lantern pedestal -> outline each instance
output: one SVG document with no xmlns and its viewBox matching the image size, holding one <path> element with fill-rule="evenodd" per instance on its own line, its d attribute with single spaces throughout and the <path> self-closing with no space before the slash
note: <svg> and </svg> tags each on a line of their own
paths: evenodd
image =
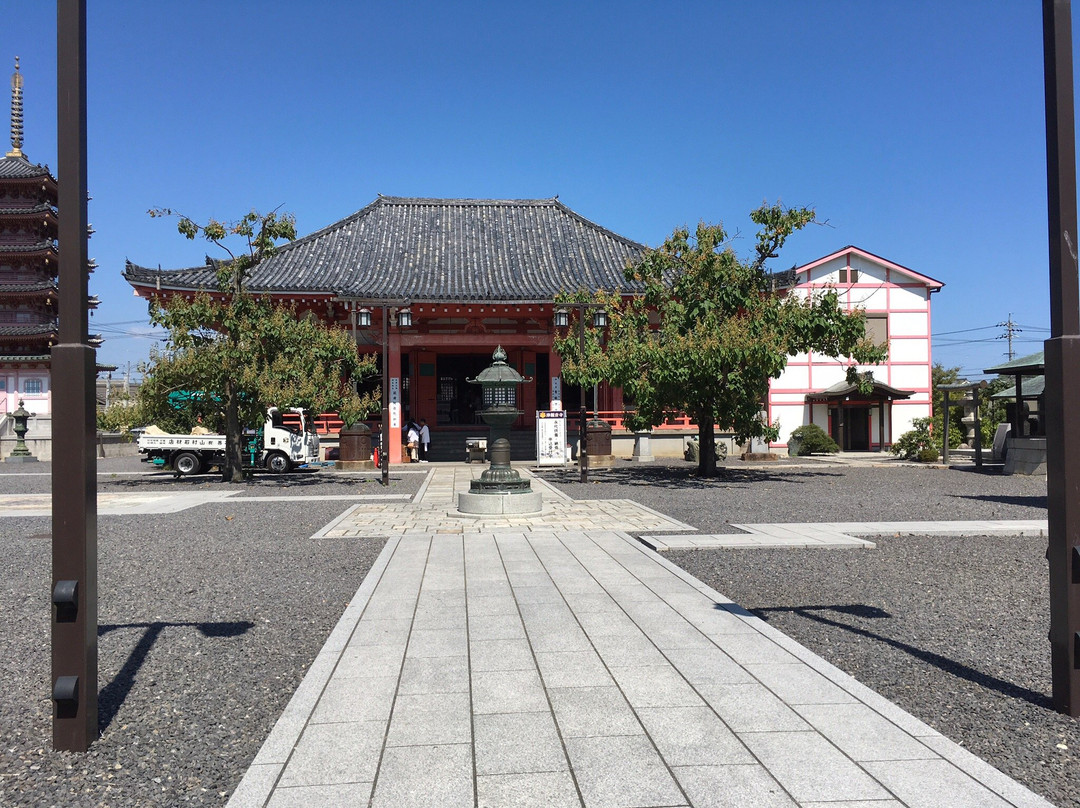
<svg viewBox="0 0 1080 808">
<path fill-rule="evenodd" d="M 20 400 L 18 409 L 11 413 L 14 424 L 13 429 L 17 439 L 14 449 L 10 455 L 5 460 L 10 463 L 38 462 L 38 458 L 32 455 L 25 443 L 24 439 L 28 429 L 27 423 L 31 413 L 25 410 L 23 401 Z"/>
<path fill-rule="evenodd" d="M 540 513 L 542 506 L 542 494 L 532 491 L 528 478 L 523 480 L 510 464 L 511 449 L 508 437 L 510 425 L 521 413 L 516 407 L 515 387 L 526 380 L 506 364 L 506 355 L 500 345 L 493 354 L 493 364 L 479 374 L 475 380 L 466 380 L 481 385 L 486 406 L 480 415 L 490 428 L 492 440 L 489 445 L 491 465 L 479 478 L 471 481 L 470 492 L 458 493 L 458 511 L 465 514 L 482 515 L 524 515 Z"/>
</svg>

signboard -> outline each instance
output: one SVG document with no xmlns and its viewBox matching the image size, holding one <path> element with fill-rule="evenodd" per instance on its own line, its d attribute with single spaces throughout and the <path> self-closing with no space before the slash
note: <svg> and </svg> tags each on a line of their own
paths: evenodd
<svg viewBox="0 0 1080 808">
<path fill-rule="evenodd" d="M 536 436 L 537 464 L 542 466 L 547 465 L 566 465 L 566 414 L 563 410 L 536 411 Z"/>
<path fill-rule="evenodd" d="M 390 395 L 389 399 L 390 423 L 390 428 L 400 428 L 401 424 L 400 413 L 401 409 L 400 400 L 400 380 L 397 376 L 390 379 Z"/>
<path fill-rule="evenodd" d="M 550 405 L 552 410 L 563 410 L 561 390 L 561 376 L 553 376 L 551 379 L 551 403 Z"/>
</svg>

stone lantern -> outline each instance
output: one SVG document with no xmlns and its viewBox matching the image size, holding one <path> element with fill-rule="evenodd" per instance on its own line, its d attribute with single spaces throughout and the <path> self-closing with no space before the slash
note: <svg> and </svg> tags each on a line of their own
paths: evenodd
<svg viewBox="0 0 1080 808">
<path fill-rule="evenodd" d="M 37 458 L 32 455 L 25 443 L 24 439 L 28 429 L 27 423 L 31 413 L 25 410 L 24 403 L 21 399 L 18 408 L 11 413 L 14 423 L 13 430 L 17 439 L 14 449 L 6 461 L 15 463 L 26 462 L 36 462 Z"/>
<path fill-rule="evenodd" d="M 493 354 L 493 363 L 468 382 L 481 385 L 483 406 L 480 416 L 490 428 L 491 441 L 490 446 L 491 465 L 479 478 L 471 481 L 469 493 L 463 492 L 458 494 L 458 510 L 463 513 L 499 515 L 527 514 L 538 513 L 542 506 L 541 493 L 532 491 L 529 480 L 523 479 L 510 465 L 511 448 L 509 438 L 510 426 L 522 412 L 516 407 L 517 389 L 521 384 L 533 381 L 523 377 L 506 363 L 507 353 L 499 345 Z"/>
</svg>

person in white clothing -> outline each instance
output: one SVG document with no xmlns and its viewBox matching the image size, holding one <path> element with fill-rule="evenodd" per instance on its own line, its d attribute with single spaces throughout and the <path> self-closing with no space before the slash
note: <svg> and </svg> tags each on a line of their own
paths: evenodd
<svg viewBox="0 0 1080 808">
<path fill-rule="evenodd" d="M 428 463 L 428 453 L 430 441 L 430 431 L 425 418 L 421 418 L 419 432 L 419 462 Z"/>
<path fill-rule="evenodd" d="M 410 421 L 407 428 L 406 441 L 410 462 L 417 462 L 418 458 L 417 454 L 419 442 L 419 429 L 415 423 Z"/>
</svg>

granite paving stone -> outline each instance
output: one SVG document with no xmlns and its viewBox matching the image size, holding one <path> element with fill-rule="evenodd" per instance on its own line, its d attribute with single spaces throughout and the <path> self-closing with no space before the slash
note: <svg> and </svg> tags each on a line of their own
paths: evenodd
<svg viewBox="0 0 1080 808">
<path fill-rule="evenodd" d="M 951 808 L 1005 808 L 1010 804 L 946 760 L 932 760 L 870 762 L 863 764 L 864 768 L 891 791 L 898 799 L 911 808 L 930 808 L 947 804 Z M 934 783 L 930 789 L 928 783 Z"/>
<path fill-rule="evenodd" d="M 673 769 L 676 778 L 684 790 L 694 808 L 731 808 L 735 806 L 752 806 L 756 808 L 799 808 L 799 806 L 770 774 L 767 769 L 759 764 L 704 766 L 681 766 Z"/>
<path fill-rule="evenodd" d="M 474 714 L 546 711 L 550 708 L 538 672 L 534 668 L 525 670 L 510 670 L 474 672 L 472 677 L 473 709 Z"/>
<path fill-rule="evenodd" d="M 396 698 L 386 741 L 387 747 L 467 743 L 471 740 L 470 697 L 469 692 L 448 692 L 449 693 L 399 694 Z"/>
<path fill-rule="evenodd" d="M 547 772 L 568 770 L 569 766 L 551 712 L 538 712 L 483 714 L 475 716 L 476 771 L 478 775 Z"/>
<path fill-rule="evenodd" d="M 581 808 L 582 803 L 569 771 L 556 771 L 477 776 L 478 808 Z"/>
<path fill-rule="evenodd" d="M 809 704 L 834 704 L 855 702 L 854 697 L 821 675 L 803 664 L 774 664 L 754 663 L 745 665 L 746 670 L 790 706 Z"/>
<path fill-rule="evenodd" d="M 573 764 L 586 808 L 650 808 L 654 806 L 674 806 L 687 804 L 684 796 L 654 747 L 644 734 L 608 737 L 576 737 L 567 740 L 567 752 Z"/>
<path fill-rule="evenodd" d="M 471 658 L 470 662 L 473 672 L 519 670 L 535 670 L 536 666 L 531 647 L 525 638 L 514 639 L 472 641 L 470 644 Z"/>
<path fill-rule="evenodd" d="M 614 681 L 595 650 L 565 652 L 536 652 L 535 657 L 543 678 L 545 687 L 549 688 L 562 687 L 587 687 L 612 686 Z"/>
<path fill-rule="evenodd" d="M 794 710 L 760 684 L 755 683 L 725 684 L 700 686 L 696 689 L 734 732 L 804 730 L 809 728 Z"/>
<path fill-rule="evenodd" d="M 551 688 L 547 691 L 563 738 L 577 737 L 610 736 L 638 734 L 643 732 L 642 726 L 620 690 L 615 686 L 599 687 Z"/>
<path fill-rule="evenodd" d="M 469 692 L 469 659 L 463 655 L 456 657 L 411 657 L 406 660 L 401 670 L 401 676 L 398 689 L 398 694 L 435 694 Z"/>
<path fill-rule="evenodd" d="M 891 761 L 911 759 L 931 759 L 939 757 L 931 749 L 865 705 L 858 703 L 844 704 L 809 704 L 797 705 L 793 708 L 814 728 L 855 761 Z"/>
<path fill-rule="evenodd" d="M 798 801 L 826 801 L 887 799 L 893 796 L 861 768 L 820 735 L 811 731 L 791 732 L 743 732 L 738 735 L 772 775 Z"/>
<path fill-rule="evenodd" d="M 756 761 L 746 747 L 727 727 L 710 708 L 703 705 L 690 707 L 669 707 L 637 709 L 638 716 L 668 766 L 749 764 Z"/>
<path fill-rule="evenodd" d="M 353 808 L 358 805 L 366 805 L 370 797 L 373 783 L 369 782 L 330 785 L 279 787 L 275 791 L 266 808 L 308 808 L 315 805 L 325 808 Z"/>
<path fill-rule="evenodd" d="M 637 710 L 653 707 L 667 707 L 698 706 L 703 705 L 702 699 L 671 664 L 660 665 L 637 667 L 612 667 L 611 672 L 630 704 Z"/>
<path fill-rule="evenodd" d="M 454 806 L 471 806 L 474 802 L 474 783 L 471 759 L 471 747 L 467 744 L 386 748 L 383 757 L 371 804 L 372 808 L 450 808 Z"/>
<path fill-rule="evenodd" d="M 311 724 L 304 731 L 284 769 L 279 782 L 283 786 L 301 786 L 367 782 L 374 780 L 386 725 L 384 721 L 352 721 L 332 724 Z"/>
</svg>

